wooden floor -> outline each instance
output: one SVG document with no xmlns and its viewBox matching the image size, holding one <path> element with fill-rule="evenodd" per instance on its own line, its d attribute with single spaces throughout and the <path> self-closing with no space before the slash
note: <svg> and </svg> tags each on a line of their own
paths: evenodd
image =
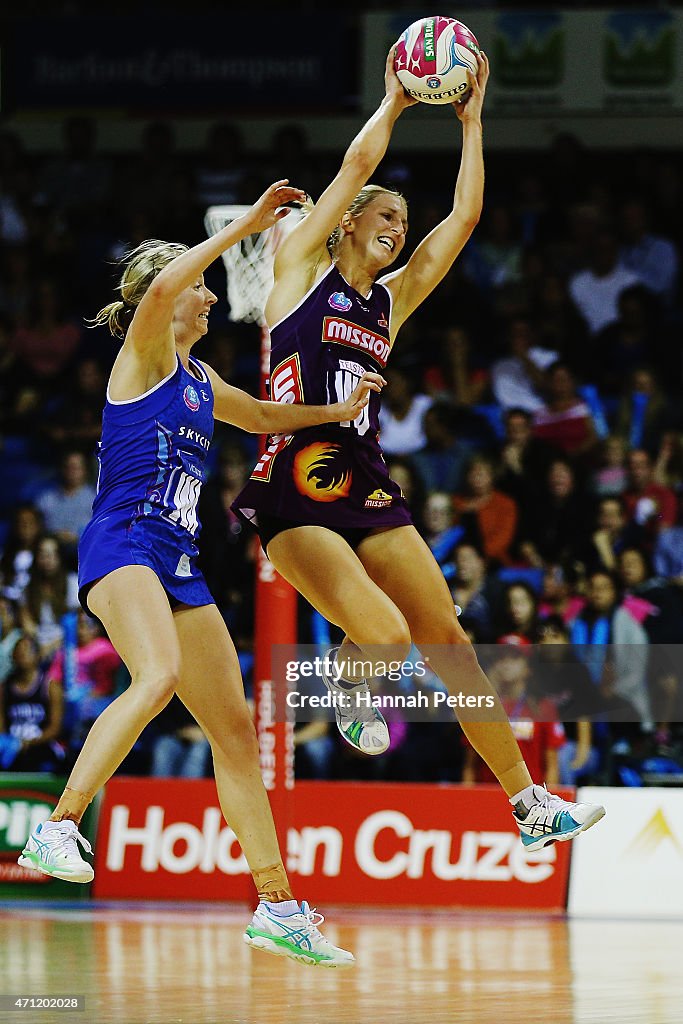
<svg viewBox="0 0 683 1024">
<path fill-rule="evenodd" d="M 55 908 L 3 905 L 0 909 L 0 991 L 5 994 L 84 994 L 87 1006 L 83 1013 L 0 1012 L 0 1020 L 15 1024 L 109 1024 L 157 1024 L 405 1024 L 530 1024 L 679 1024 L 683 1019 L 683 923 L 625 922 L 446 912 L 376 911 L 341 909 L 329 913 L 328 937 L 354 951 L 359 964 L 351 971 L 341 972 L 309 968 L 248 949 L 241 937 L 249 913 L 240 907 L 127 906 Z"/>
</svg>

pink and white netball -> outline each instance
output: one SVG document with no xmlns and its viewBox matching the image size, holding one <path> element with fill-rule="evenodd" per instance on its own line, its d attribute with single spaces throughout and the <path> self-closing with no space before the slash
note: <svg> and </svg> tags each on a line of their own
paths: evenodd
<svg viewBox="0 0 683 1024">
<path fill-rule="evenodd" d="M 464 99 L 470 88 L 468 72 L 476 75 L 478 67 L 477 56 L 480 51 L 477 39 L 464 24 L 454 19 L 443 17 L 429 17 L 412 23 L 401 36 L 396 46 L 395 67 L 399 79 L 410 96 L 422 102 L 430 104 L 445 104 Z"/>
</svg>

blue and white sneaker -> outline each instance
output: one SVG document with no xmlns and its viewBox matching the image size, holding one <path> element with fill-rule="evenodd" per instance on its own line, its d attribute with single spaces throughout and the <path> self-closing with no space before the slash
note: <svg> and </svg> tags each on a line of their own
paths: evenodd
<svg viewBox="0 0 683 1024">
<path fill-rule="evenodd" d="M 605 814 L 605 808 L 600 805 L 584 803 L 572 803 L 548 792 L 547 787 L 536 785 L 532 787 L 533 799 L 529 800 L 527 808 L 522 800 L 516 805 L 513 815 L 521 833 L 521 840 L 526 850 L 532 851 L 540 849 L 557 841 L 567 841 L 596 824 Z M 525 813 L 523 818 L 520 813 L 520 803 Z"/>
<path fill-rule="evenodd" d="M 338 649 L 332 647 L 323 663 L 321 674 L 323 683 L 334 697 L 335 716 L 338 729 L 345 741 L 362 753 L 370 755 L 378 755 L 383 753 L 390 747 L 390 737 L 387 724 L 381 713 L 371 703 L 371 693 L 367 679 L 355 684 L 345 681 L 339 682 L 326 672 L 324 667 L 328 657 L 333 663 Z"/>
<path fill-rule="evenodd" d="M 323 936 L 318 927 L 324 920 L 323 916 L 310 908 L 306 900 L 299 905 L 295 900 L 280 903 L 260 902 L 244 935 L 245 942 L 253 947 L 275 955 L 288 957 L 308 965 L 332 968 L 347 968 L 356 964 L 353 954 L 332 944 Z"/>
<path fill-rule="evenodd" d="M 22 853 L 18 859 L 20 865 L 63 880 L 79 883 L 87 883 L 93 880 L 94 874 L 93 868 L 81 856 L 78 847 L 79 842 L 86 852 L 91 853 L 93 849 L 87 839 L 81 835 L 74 821 L 66 819 L 56 822 L 49 820 L 39 825 L 29 837 Z"/>
</svg>

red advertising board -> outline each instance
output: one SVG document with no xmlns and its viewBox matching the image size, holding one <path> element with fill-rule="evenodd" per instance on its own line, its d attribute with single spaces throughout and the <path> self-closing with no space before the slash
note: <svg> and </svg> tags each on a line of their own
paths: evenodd
<svg viewBox="0 0 683 1024">
<path fill-rule="evenodd" d="M 288 865 L 298 895 L 320 903 L 361 903 L 367 905 L 479 906 L 554 910 L 565 906 L 571 844 L 557 844 L 529 855 L 522 846 L 506 800 L 497 787 L 300 782 L 293 791 L 288 846 Z M 101 812 L 96 851 L 94 897 L 252 901 L 253 891 L 249 871 L 233 834 L 223 821 L 212 781 L 113 779 L 107 786 Z"/>
</svg>

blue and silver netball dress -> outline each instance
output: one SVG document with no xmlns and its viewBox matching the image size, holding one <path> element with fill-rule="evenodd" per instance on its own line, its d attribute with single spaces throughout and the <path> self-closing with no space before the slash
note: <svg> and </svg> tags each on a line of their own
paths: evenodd
<svg viewBox="0 0 683 1024">
<path fill-rule="evenodd" d="M 191 373 L 178 360 L 175 371 L 143 395 L 129 401 L 114 401 L 107 395 L 98 454 L 99 466 L 98 489 L 93 505 L 93 515 L 79 543 L 79 598 L 85 608 L 89 586 L 117 568 L 130 565 L 150 566 L 173 601 L 194 606 L 214 603 L 197 563 L 197 540 L 200 530 L 197 507 L 213 431 L 213 393 L 209 379 L 198 361 L 190 358 Z"/>
<path fill-rule="evenodd" d="M 412 519 L 400 489 L 389 476 L 379 443 L 379 394 L 371 390 L 369 403 L 354 420 L 302 429 L 291 435 L 272 438 L 246 486 L 233 504 L 233 509 L 258 528 L 259 515 L 340 530 L 409 525 Z M 270 398 L 275 401 L 325 405 L 347 400 L 365 371 L 383 372 L 390 352 L 391 295 L 385 286 L 376 282 L 368 298 L 354 290 L 333 264 L 292 311 L 271 329 Z"/>
</svg>

